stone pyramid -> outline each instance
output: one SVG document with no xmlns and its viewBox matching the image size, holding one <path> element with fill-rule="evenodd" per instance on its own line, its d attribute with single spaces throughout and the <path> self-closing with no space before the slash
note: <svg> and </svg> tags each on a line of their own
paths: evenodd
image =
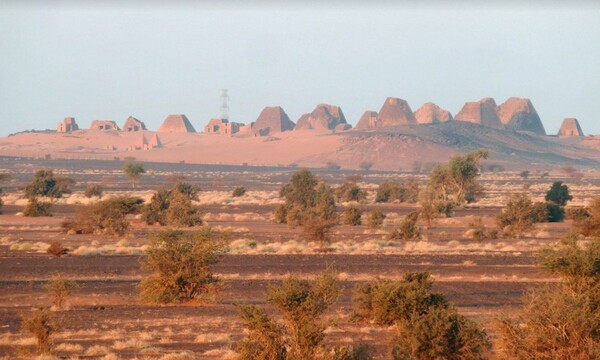
<svg viewBox="0 0 600 360">
<path fill-rule="evenodd" d="M 407 101 L 398 98 L 388 97 L 378 113 L 377 127 L 385 127 L 401 125 L 406 125 L 417 124 L 417 121 Z"/>
<path fill-rule="evenodd" d="M 181 114 L 177 114 L 173 115 L 169 115 L 164 121 L 157 132 L 170 133 L 195 133 L 196 131 L 189 120 L 185 115 Z"/>
<path fill-rule="evenodd" d="M 130 116 L 125 122 L 122 129 L 125 132 L 135 132 L 139 131 L 146 130 L 146 128 L 145 124 L 141 121 L 132 116 Z"/>
<path fill-rule="evenodd" d="M 508 129 L 519 131 L 527 131 L 542 135 L 546 135 L 546 132 L 542 123 L 530 99 L 523 98 L 511 97 L 502 104 L 497 107 L 497 113 L 503 125 Z"/>
<path fill-rule="evenodd" d="M 501 128 L 503 127 L 496 111 L 497 106 L 493 98 L 485 98 L 475 102 L 467 102 L 463 107 L 459 113 L 455 115 L 455 120 L 474 123 L 495 128 Z"/>
<path fill-rule="evenodd" d="M 285 111 L 279 106 L 274 107 L 267 107 L 263 109 L 252 127 L 252 131 L 256 134 L 262 136 L 270 135 L 275 133 L 292 130 L 294 129 L 295 125 L 289 118 Z"/>
<path fill-rule="evenodd" d="M 433 103 L 429 102 L 424 104 L 414 113 L 416 119 L 419 124 L 424 124 L 446 122 L 452 120 L 453 118 L 450 112 L 446 110 L 441 108 L 437 105 Z"/>
<path fill-rule="evenodd" d="M 573 118 L 565 118 L 562 124 L 558 133 L 558 136 L 573 137 L 584 136 L 582 129 L 577 119 Z"/>
<path fill-rule="evenodd" d="M 357 123 L 355 127 L 355 129 L 360 130 L 372 129 L 377 127 L 378 113 L 374 111 L 365 111 Z"/>
<path fill-rule="evenodd" d="M 309 129 L 322 130 L 332 130 L 338 128 L 345 128 L 344 124 L 348 125 L 346 119 L 340 107 L 338 106 L 326 104 L 319 104 L 311 113 L 305 114 L 300 117 L 294 130 L 305 130 Z M 337 125 L 343 125 L 340 127 Z"/>
</svg>

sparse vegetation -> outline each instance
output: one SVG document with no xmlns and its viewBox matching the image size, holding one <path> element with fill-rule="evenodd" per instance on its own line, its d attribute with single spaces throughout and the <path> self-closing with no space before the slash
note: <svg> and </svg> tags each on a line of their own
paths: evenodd
<svg viewBox="0 0 600 360">
<path fill-rule="evenodd" d="M 132 184 L 132 188 L 136 189 L 135 188 L 138 181 L 141 176 L 141 175 L 145 173 L 145 169 L 142 163 L 137 163 L 132 161 L 128 161 L 124 166 L 123 169 L 124 173 L 130 178 Z"/>
<path fill-rule="evenodd" d="M 59 198 L 64 194 L 70 192 L 70 188 L 75 182 L 69 178 L 55 176 L 52 170 L 40 170 L 35 173 L 33 181 L 25 187 L 25 196 L 31 199 L 40 196 L 40 197 Z"/>
<path fill-rule="evenodd" d="M 51 210 L 52 206 L 52 203 L 44 201 L 41 201 L 35 196 L 29 197 L 28 202 L 23 211 L 23 216 L 33 217 L 52 216 Z"/>
<path fill-rule="evenodd" d="M 197 199 L 197 190 L 193 185 L 185 183 L 177 183 L 174 188 L 170 190 L 164 189 L 158 190 L 152 197 L 150 203 L 142 207 L 142 218 L 147 224 L 152 225 L 157 223 L 164 226 L 166 225 L 180 227 L 190 227 L 203 224 L 200 214 L 193 206 L 192 201 Z"/>
<path fill-rule="evenodd" d="M 400 202 L 415 203 L 418 201 L 419 188 L 419 184 L 417 180 L 413 178 L 409 178 L 405 183 L 387 180 L 381 183 L 377 190 L 375 202 L 392 202 L 396 201 Z"/>
<path fill-rule="evenodd" d="M 96 197 L 101 198 L 103 194 L 103 189 L 101 185 L 99 184 L 88 184 L 83 195 L 88 198 Z"/>
<path fill-rule="evenodd" d="M 419 218 L 419 212 L 412 212 L 407 215 L 397 227 L 390 233 L 389 238 L 393 240 L 415 240 L 420 239 L 422 235 L 421 230 L 417 222 Z"/>
<path fill-rule="evenodd" d="M 177 230 L 160 231 L 151 237 L 149 247 L 141 261 L 142 269 L 150 273 L 139 285 L 141 300 L 150 303 L 179 303 L 193 301 L 207 302 L 217 294 L 221 284 L 220 280 L 211 272 L 211 267 L 219 262 L 227 251 L 227 246 L 221 234 L 215 232 L 208 227 L 204 227 L 200 230 L 190 234 Z"/>
<path fill-rule="evenodd" d="M 341 167 L 338 163 L 329 161 L 331 162 L 329 162 L 326 163 L 325 168 L 329 170 L 337 170 L 341 169 Z"/>
<path fill-rule="evenodd" d="M 23 331 L 35 337 L 37 344 L 37 352 L 40 354 L 47 354 L 51 352 L 53 347 L 52 335 L 56 332 L 58 328 L 53 315 L 47 308 L 39 308 L 34 313 L 29 316 L 24 316 L 22 319 L 22 327 Z"/>
<path fill-rule="evenodd" d="M 497 217 L 497 223 L 500 231 L 501 231 L 508 236 L 513 237 L 520 238 L 524 232 L 532 229 L 536 221 L 539 217 L 536 213 L 534 205 L 530 198 L 525 194 L 514 194 L 509 200 L 504 210 Z"/>
<path fill-rule="evenodd" d="M 344 224 L 355 226 L 361 225 L 362 224 L 361 215 L 362 217 L 362 212 L 358 207 L 354 206 L 348 206 L 344 211 Z"/>
<path fill-rule="evenodd" d="M 232 193 L 232 197 L 241 197 L 245 195 L 246 193 L 246 188 L 242 186 L 239 186 L 234 189 Z"/>
<path fill-rule="evenodd" d="M 59 310 L 64 309 L 65 302 L 67 298 L 71 295 L 73 290 L 77 288 L 77 284 L 75 281 L 69 280 L 59 277 L 55 277 L 48 281 L 45 287 L 49 294 L 52 298 L 53 305 Z"/>
<path fill-rule="evenodd" d="M 487 229 L 481 217 L 477 217 L 473 222 L 469 223 L 469 229 L 467 232 L 468 235 L 475 240 L 480 241 L 491 239 L 496 239 L 498 236 L 498 229 Z"/>
<path fill-rule="evenodd" d="M 368 171 L 373 167 L 374 163 L 369 161 L 364 161 L 359 164 L 359 167 L 361 170 Z"/>
<path fill-rule="evenodd" d="M 59 258 L 65 255 L 69 252 L 69 249 L 63 246 L 60 242 L 56 241 L 52 241 L 54 242 L 51 242 L 47 250 L 47 253 L 52 255 L 55 257 Z"/>
<path fill-rule="evenodd" d="M 386 216 L 384 213 L 379 210 L 374 210 L 370 212 L 368 219 L 368 226 L 373 229 L 379 228 L 382 226 Z"/>
<path fill-rule="evenodd" d="M 122 236 L 126 234 L 130 227 L 130 222 L 125 218 L 129 214 L 138 213 L 143 200 L 138 198 L 123 196 L 104 200 L 93 204 L 85 205 L 81 205 L 78 207 L 74 218 L 64 221 L 61 225 L 64 231 L 69 233 L 82 234 L 101 233 L 101 234 Z"/>
<path fill-rule="evenodd" d="M 359 187 L 354 181 L 347 181 L 343 184 L 335 189 L 335 195 L 339 202 L 347 202 L 354 201 L 358 202 L 364 200 L 367 196 L 366 192 Z"/>
</svg>

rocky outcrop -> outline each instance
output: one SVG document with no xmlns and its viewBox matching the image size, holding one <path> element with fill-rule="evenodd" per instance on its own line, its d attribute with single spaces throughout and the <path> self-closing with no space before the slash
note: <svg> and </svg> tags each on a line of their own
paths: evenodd
<svg viewBox="0 0 600 360">
<path fill-rule="evenodd" d="M 497 113 L 503 125 L 508 129 L 518 131 L 527 131 L 542 135 L 546 135 L 545 129 L 530 99 L 523 98 L 511 97 L 502 104 L 497 107 Z"/>
<path fill-rule="evenodd" d="M 123 131 L 126 132 L 135 132 L 139 131 L 146 130 L 146 128 L 145 124 L 141 121 L 132 116 L 130 116 L 125 122 L 123 126 Z"/>
<path fill-rule="evenodd" d="M 496 111 L 497 106 L 493 98 L 485 98 L 475 102 L 466 102 L 460 112 L 455 115 L 455 120 L 474 123 L 495 128 L 502 128 L 503 126 Z"/>
<path fill-rule="evenodd" d="M 417 121 L 407 101 L 398 98 L 388 97 L 378 113 L 377 127 L 384 127 L 417 124 Z"/>
<path fill-rule="evenodd" d="M 558 133 L 558 136 L 571 137 L 584 136 L 582 129 L 577 119 L 573 118 L 565 118 L 562 124 Z"/>
<path fill-rule="evenodd" d="M 356 130 L 361 130 L 372 129 L 377 127 L 378 113 L 374 111 L 365 111 L 357 123 L 355 127 Z"/>
<path fill-rule="evenodd" d="M 95 120 L 91 122 L 90 130 L 106 131 L 119 130 L 121 129 L 118 126 L 115 121 L 103 120 Z"/>
<path fill-rule="evenodd" d="M 63 121 L 58 123 L 57 126 L 57 132 L 62 133 L 68 133 L 74 131 L 79 130 L 78 124 L 76 123 L 75 118 L 71 117 L 65 117 Z"/>
<path fill-rule="evenodd" d="M 416 119 L 419 124 L 424 124 L 437 123 L 449 121 L 453 119 L 453 118 L 450 112 L 446 110 L 441 108 L 437 105 L 433 103 L 429 102 L 422 105 L 414 114 Z"/>
<path fill-rule="evenodd" d="M 181 114 L 177 114 L 173 115 L 169 115 L 164 121 L 157 132 L 170 133 L 195 133 L 196 131 L 189 120 L 185 115 Z"/>
<path fill-rule="evenodd" d="M 348 125 L 345 117 L 340 107 L 338 106 L 326 104 L 318 104 L 311 113 L 305 114 L 300 117 L 296 125 L 295 130 L 334 130 L 340 125 L 344 126 Z"/>
<path fill-rule="evenodd" d="M 230 122 L 226 119 L 222 119 L 218 118 L 219 119 L 211 119 L 204 129 L 204 132 L 210 134 L 215 134 L 227 136 L 231 136 L 234 134 L 239 132 L 241 127 L 245 125 L 242 123 Z"/>
<path fill-rule="evenodd" d="M 252 127 L 252 131 L 257 135 L 264 136 L 280 132 L 292 130 L 294 129 L 295 125 L 281 107 L 278 106 L 274 107 L 267 107 L 263 109 Z"/>
</svg>

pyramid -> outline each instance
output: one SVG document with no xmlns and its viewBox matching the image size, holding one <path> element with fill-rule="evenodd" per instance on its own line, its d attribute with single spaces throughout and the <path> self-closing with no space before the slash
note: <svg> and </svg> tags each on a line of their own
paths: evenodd
<svg viewBox="0 0 600 360">
<path fill-rule="evenodd" d="M 295 125 L 281 107 L 277 106 L 275 107 L 267 107 L 263 109 L 252 127 L 252 131 L 256 134 L 263 136 L 269 135 L 274 133 L 286 131 L 294 129 Z"/>
<path fill-rule="evenodd" d="M 374 111 L 365 111 L 357 123 L 355 127 L 355 129 L 359 130 L 363 130 L 375 128 L 377 127 L 378 113 Z"/>
<path fill-rule="evenodd" d="M 542 123 L 533 105 L 529 99 L 512 97 L 497 107 L 497 113 L 503 125 L 508 129 L 519 131 L 527 131 L 542 135 L 546 135 L 546 132 Z"/>
<path fill-rule="evenodd" d="M 185 115 L 181 114 L 177 114 L 173 115 L 169 115 L 164 121 L 157 132 L 170 133 L 194 133 L 196 132 L 194 128 L 189 120 Z"/>
<path fill-rule="evenodd" d="M 414 114 L 416 119 L 419 124 L 437 123 L 449 121 L 453 119 L 452 115 L 446 110 L 441 108 L 437 105 L 433 103 L 429 102 L 422 105 Z"/>
<path fill-rule="evenodd" d="M 377 127 L 384 127 L 402 125 L 406 125 L 417 124 L 417 121 L 410 107 L 406 101 L 398 98 L 388 97 L 379 112 L 378 115 Z"/>
<path fill-rule="evenodd" d="M 331 130 L 336 129 L 339 124 L 343 125 L 348 123 L 340 107 L 338 106 L 326 104 L 318 104 L 312 112 L 301 116 L 296 125 L 295 130 L 305 130 L 309 129 L 320 130 Z"/>
<path fill-rule="evenodd" d="M 584 136 L 582 129 L 577 119 L 573 118 L 565 118 L 558 133 L 558 136 L 573 137 Z"/>
<path fill-rule="evenodd" d="M 467 102 L 463 107 L 459 113 L 455 115 L 455 120 L 474 123 L 496 128 L 501 128 L 503 127 L 496 111 L 497 107 L 495 101 L 491 98 L 485 98 L 475 102 Z"/>
<path fill-rule="evenodd" d="M 141 121 L 132 116 L 130 116 L 125 122 L 122 128 L 124 132 L 135 132 L 139 131 L 146 130 L 146 128 L 145 124 Z"/>
<path fill-rule="evenodd" d="M 154 133 L 150 140 L 149 145 L 150 148 L 158 148 L 162 147 L 162 144 L 159 138 L 157 133 Z"/>
</svg>

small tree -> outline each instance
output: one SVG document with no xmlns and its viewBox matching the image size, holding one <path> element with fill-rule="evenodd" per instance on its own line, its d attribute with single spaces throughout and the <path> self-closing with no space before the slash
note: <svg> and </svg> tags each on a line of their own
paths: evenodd
<svg viewBox="0 0 600 360">
<path fill-rule="evenodd" d="M 384 213 L 379 210 L 374 210 L 369 214 L 368 221 L 368 226 L 373 229 L 379 228 L 382 226 L 386 216 Z"/>
<path fill-rule="evenodd" d="M 39 201 L 37 197 L 33 196 L 28 199 L 28 203 L 25 207 L 23 211 L 24 216 L 33 217 L 52 216 L 51 210 L 52 206 L 52 203 L 43 201 Z"/>
<path fill-rule="evenodd" d="M 497 216 L 497 222 L 499 229 L 509 236 L 519 238 L 524 232 L 534 227 L 536 217 L 534 205 L 528 196 L 524 194 L 514 194 L 509 200 L 503 212 Z"/>
<path fill-rule="evenodd" d="M 241 197 L 245 195 L 246 193 L 246 188 L 242 186 L 238 187 L 236 187 L 232 193 L 232 197 Z"/>
<path fill-rule="evenodd" d="M 101 198 L 103 194 L 103 190 L 101 185 L 99 184 L 88 184 L 83 195 L 88 198 L 96 197 Z"/>
<path fill-rule="evenodd" d="M 137 182 L 141 176 L 141 175 L 145 173 L 145 171 L 144 167 L 142 163 L 131 162 L 127 162 L 124 166 L 123 170 L 126 175 L 130 178 L 132 184 L 132 188 L 134 188 L 135 189 Z"/>
<path fill-rule="evenodd" d="M 72 291 L 78 287 L 77 283 L 74 281 L 64 279 L 59 277 L 56 277 L 50 280 L 49 280 L 45 287 L 48 292 L 53 300 L 53 305 L 59 310 L 63 309 L 65 304 L 65 300 L 71 295 Z"/>
<path fill-rule="evenodd" d="M 571 201 L 574 197 L 569 193 L 569 189 L 567 185 L 560 181 L 558 181 L 553 183 L 552 187 L 550 188 L 545 197 L 545 201 L 552 202 L 562 207 L 566 206 L 567 202 Z"/>
<path fill-rule="evenodd" d="M 362 212 L 358 207 L 354 206 L 350 206 L 344 210 L 344 223 L 348 225 L 357 226 L 362 224 L 361 218 L 362 214 Z"/>
<path fill-rule="evenodd" d="M 134 214 L 139 212 L 143 200 L 139 198 L 122 196 L 103 200 L 93 204 L 81 205 L 77 208 L 75 217 L 64 221 L 61 225 L 64 231 L 80 234 L 101 233 L 101 234 L 123 236 L 127 233 L 130 227 L 130 222 L 125 218 L 129 214 Z"/>
<path fill-rule="evenodd" d="M 320 245 L 320 249 L 324 250 L 326 245 L 330 240 L 330 233 L 332 229 L 336 224 L 332 221 L 321 217 L 316 214 L 315 212 L 310 215 L 305 215 L 302 226 L 302 230 L 306 237 L 310 240 L 318 242 Z"/>
<path fill-rule="evenodd" d="M 419 216 L 419 212 L 410 212 L 405 218 L 400 224 L 400 225 L 393 230 L 390 235 L 390 239 L 395 240 L 415 240 L 421 238 L 421 230 L 417 223 Z"/>
<path fill-rule="evenodd" d="M 68 193 L 70 190 L 70 186 L 75 183 L 73 180 L 68 178 L 55 176 L 52 170 L 40 170 L 35 173 L 32 182 L 25 187 L 25 194 L 27 198 L 31 198 L 41 196 L 41 197 L 60 198 L 64 193 Z"/>
<path fill-rule="evenodd" d="M 149 226 L 157 223 L 161 225 L 168 225 L 178 227 L 190 227 L 203 224 L 200 214 L 193 206 L 192 200 L 197 198 L 197 190 L 193 185 L 185 183 L 177 183 L 175 187 L 171 190 L 163 189 L 158 190 L 152 197 L 149 204 L 142 207 L 142 218 Z"/>
<path fill-rule="evenodd" d="M 160 231 L 151 237 L 150 244 L 141 261 L 142 269 L 152 273 L 143 279 L 139 286 L 141 299 L 149 303 L 179 303 L 198 300 L 205 301 L 217 293 L 221 281 L 211 272 L 211 267 L 220 262 L 227 249 L 224 239 L 209 228 L 205 227 L 195 233 L 189 234 L 176 230 Z"/>
<path fill-rule="evenodd" d="M 22 327 L 23 331 L 28 333 L 35 337 L 37 342 L 37 352 L 41 354 L 51 353 L 53 345 L 51 336 L 56 332 L 58 328 L 51 312 L 45 308 L 39 308 L 30 316 L 24 316 L 22 319 Z"/>
</svg>

